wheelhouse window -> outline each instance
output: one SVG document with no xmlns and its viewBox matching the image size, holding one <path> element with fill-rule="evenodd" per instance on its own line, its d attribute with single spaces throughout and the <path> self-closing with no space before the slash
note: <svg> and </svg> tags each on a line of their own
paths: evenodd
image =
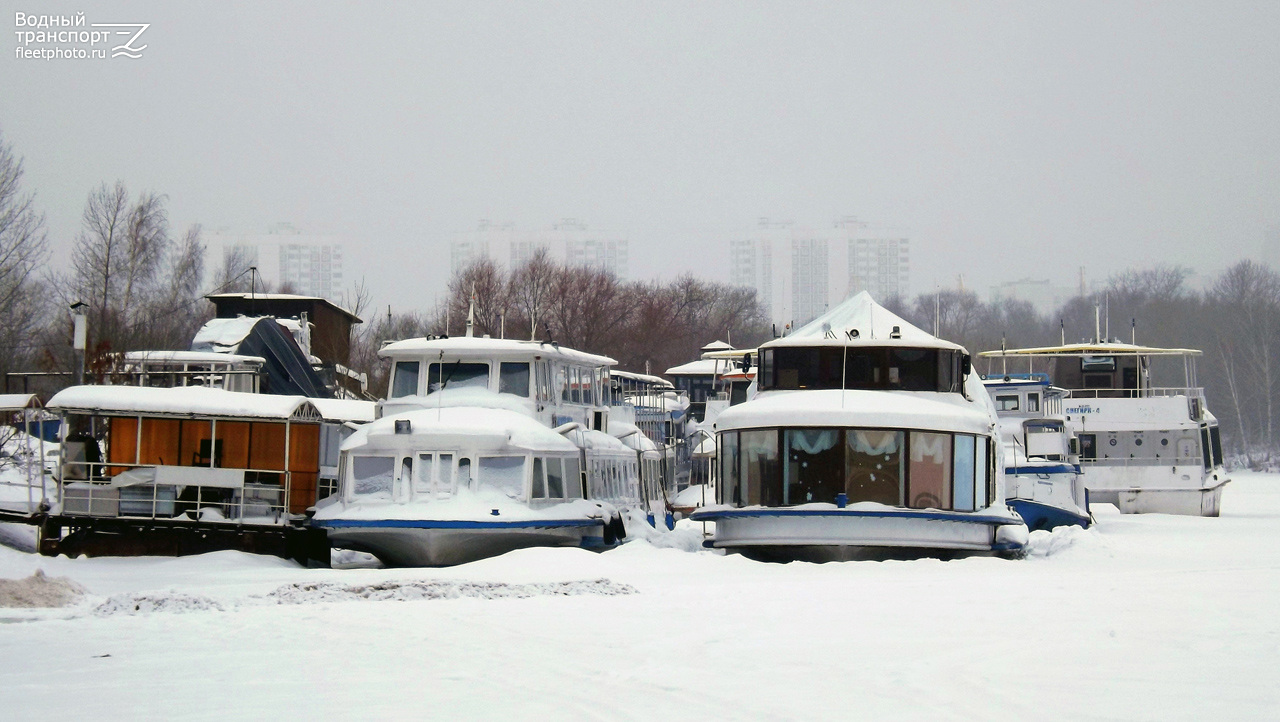
<svg viewBox="0 0 1280 722">
<path fill-rule="evenodd" d="M 960 352 L 946 349 L 899 347 L 865 348 L 825 347 L 781 347 L 763 350 L 759 380 L 761 390 L 868 389 L 949 392 L 960 392 L 963 381 L 961 366 L 963 356 Z"/>
<path fill-rule="evenodd" d="M 1016 393 L 1011 395 L 999 395 L 996 397 L 997 411 L 1019 411 L 1019 397 Z"/>
<path fill-rule="evenodd" d="M 479 461 L 479 475 L 478 480 L 481 485 L 499 490 L 514 499 L 525 499 L 525 456 L 498 456 L 496 457 L 481 457 Z"/>
<path fill-rule="evenodd" d="M 395 364 L 392 387 L 390 396 L 394 398 L 418 394 L 419 361 L 400 361 Z"/>
<path fill-rule="evenodd" d="M 1026 408 L 1028 412 L 1039 412 L 1040 408 L 1040 394 L 1036 392 L 1032 392 L 1027 395 L 1027 401 Z"/>
<path fill-rule="evenodd" d="M 473 387 L 484 388 L 489 388 L 489 363 L 444 362 L 444 363 L 430 363 L 428 375 L 428 394 L 442 389 L 452 389 Z"/>
<path fill-rule="evenodd" d="M 353 456 L 352 460 L 351 477 L 351 494 L 361 500 L 378 501 L 391 501 L 394 485 L 395 458 L 388 456 Z"/>
<path fill-rule="evenodd" d="M 989 439 L 985 436 L 909 430 L 841 428 L 787 428 L 722 432 L 718 437 L 721 474 L 719 501 L 734 505 L 791 506 L 814 502 L 834 503 L 842 492 L 850 503 L 869 502 L 908 508 L 976 511 L 989 506 L 994 480 Z"/>
<path fill-rule="evenodd" d="M 528 398 L 530 394 L 530 364 L 526 362 L 501 362 L 500 367 L 499 392 Z"/>
</svg>

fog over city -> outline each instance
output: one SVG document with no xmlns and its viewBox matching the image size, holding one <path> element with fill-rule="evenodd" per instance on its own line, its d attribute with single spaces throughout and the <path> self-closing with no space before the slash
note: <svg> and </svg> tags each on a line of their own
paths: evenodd
<svg viewBox="0 0 1280 722">
<path fill-rule="evenodd" d="M 738 3 L 407 3 L 352 6 L 334 3 L 110 3 L 88 6 L 65 3 L 5 3 L 1 18 L 13 30 L 16 14 L 85 14 L 89 23 L 149 23 L 141 57 L 97 60 L 23 58 L 11 31 L 0 67 L 0 131 L 25 163 L 24 184 L 45 216 L 55 265 L 65 264 L 89 193 L 105 182 L 168 195 L 172 227 L 202 224 L 205 233 L 260 234 L 281 221 L 310 234 L 338 237 L 345 250 L 344 281 L 367 280 L 377 304 L 426 309 L 446 293 L 451 241 L 487 221 L 540 232 L 569 217 L 629 242 L 629 277 L 670 279 L 683 272 L 729 281 L 728 242 L 749 235 L 762 217 L 820 229 L 849 216 L 911 241 L 911 292 L 964 284 L 982 294 L 999 281 L 1030 277 L 1074 287 L 1084 266 L 1090 280 L 1163 261 L 1209 276 L 1246 257 L 1280 266 L 1280 42 L 1280 3 Z"/>
</svg>

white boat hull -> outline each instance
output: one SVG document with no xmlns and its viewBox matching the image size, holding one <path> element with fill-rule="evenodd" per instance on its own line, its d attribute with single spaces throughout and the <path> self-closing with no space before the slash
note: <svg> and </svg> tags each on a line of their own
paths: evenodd
<svg viewBox="0 0 1280 722">
<path fill-rule="evenodd" d="M 1027 528 L 1016 514 L 984 512 L 975 513 L 895 509 L 875 510 L 835 509 L 827 510 L 770 508 L 697 511 L 690 517 L 695 521 L 714 521 L 716 525 L 715 539 L 706 543 L 711 547 L 739 551 L 764 557 L 789 557 L 822 560 L 877 558 L 891 556 L 921 556 L 941 552 L 984 553 L 999 552 L 1017 554 L 1027 542 Z"/>
<path fill-rule="evenodd" d="M 382 521 L 357 523 L 336 521 L 315 523 L 326 529 L 331 546 L 369 552 L 389 566 L 452 566 L 503 554 L 519 549 L 540 546 L 569 546 L 604 547 L 603 526 L 598 520 L 555 522 L 522 525 L 505 523 L 461 522 Z"/>
</svg>

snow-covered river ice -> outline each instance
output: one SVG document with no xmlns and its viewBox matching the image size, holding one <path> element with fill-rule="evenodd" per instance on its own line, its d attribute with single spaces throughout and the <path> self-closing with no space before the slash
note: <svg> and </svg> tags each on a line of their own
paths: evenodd
<svg viewBox="0 0 1280 722">
<path fill-rule="evenodd" d="M 771 564 L 698 550 L 699 528 L 687 522 L 656 544 L 639 539 L 602 555 L 573 549 L 531 549 L 451 569 L 306 569 L 279 559 L 228 552 L 185 558 L 47 558 L 0 546 L 0 578 L 22 580 L 37 572 L 74 583 L 0 585 L 0 597 L 39 588 L 74 596 L 69 607 L 0 609 L 0 683 L 3 719 L 566 719 L 635 720 L 676 719 L 1278 719 L 1280 706 L 1280 475 L 1237 473 L 1224 495 L 1222 517 L 1122 516 L 1108 505 L 1095 508 L 1096 527 L 1034 533 L 1029 558 Z M 8 528 L 2 538 L 21 546 L 22 530 Z"/>
</svg>

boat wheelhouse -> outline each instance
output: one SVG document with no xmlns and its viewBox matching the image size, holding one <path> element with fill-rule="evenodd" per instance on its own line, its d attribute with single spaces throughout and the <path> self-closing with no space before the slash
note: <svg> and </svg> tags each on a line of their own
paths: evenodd
<svg viewBox="0 0 1280 722">
<path fill-rule="evenodd" d="M 666 500 L 673 477 L 664 462 L 666 448 L 647 434 L 667 432 L 668 424 L 646 418 L 634 403 L 610 405 L 627 397 L 612 390 L 611 359 L 544 342 L 469 337 L 412 339 L 389 344 L 379 353 L 393 363 L 388 398 L 379 405 L 379 420 L 356 432 L 343 446 L 338 493 L 317 505 L 311 524 L 326 531 L 333 546 L 369 551 L 391 566 L 439 566 L 459 564 L 529 546 L 576 546 L 607 549 L 625 537 L 627 517 L 656 524 L 656 515 L 666 515 Z"/>
<path fill-rule="evenodd" d="M 1063 390 L 1052 386 L 1045 374 L 1011 374 L 984 377 L 983 382 L 996 406 L 1003 448 L 1002 456 L 1005 472 L 1007 501 L 1022 517 L 1030 530 L 1049 530 L 1059 526 L 1072 525 L 1088 528 L 1091 522 L 1087 493 L 1077 458 L 1073 452 L 1074 436 L 1067 428 L 1062 413 Z"/>
<path fill-rule="evenodd" d="M 1106 341 L 1056 346 L 988 351 L 981 356 L 1024 364 L 1026 373 L 1045 373 L 1055 386 L 1064 389 L 1062 415 L 1068 430 L 1075 434 L 1080 465 L 1091 503 L 1105 502 L 1116 505 L 1123 514 L 1148 512 L 1208 516 L 1218 516 L 1222 489 L 1229 480 L 1224 466 L 1217 419 L 1206 409 L 1204 393 L 1196 379 L 1196 359 L 1202 352 L 1194 349 L 1149 347 Z M 1182 386 L 1155 386 L 1152 371 L 1174 374 L 1179 365 L 1183 372 Z"/>
<path fill-rule="evenodd" d="M 1025 543 L 1027 530 L 1021 519 L 1005 504 L 1003 470 L 995 459 L 999 444 L 994 410 L 962 347 L 935 338 L 878 305 L 864 291 L 790 335 L 760 346 L 756 398 L 725 410 L 716 421 L 719 462 L 718 505 L 695 512 L 691 519 L 716 522 L 715 537 L 707 544 L 766 558 L 845 559 L 904 555 L 996 552 L 1017 553 Z"/>
</svg>

